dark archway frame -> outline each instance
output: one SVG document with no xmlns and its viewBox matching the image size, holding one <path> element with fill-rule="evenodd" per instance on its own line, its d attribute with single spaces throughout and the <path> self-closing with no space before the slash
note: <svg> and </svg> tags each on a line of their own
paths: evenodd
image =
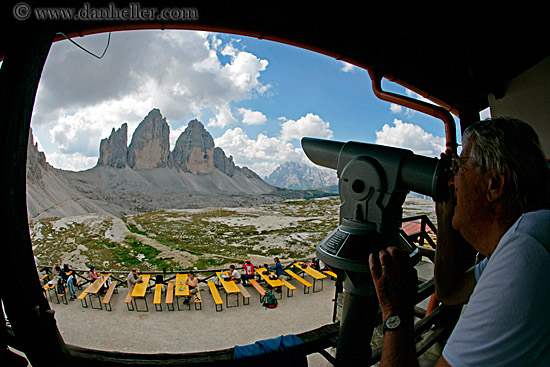
<svg viewBox="0 0 550 367">
<path fill-rule="evenodd" d="M 65 345 L 57 327 L 54 315 L 42 293 L 34 268 L 26 207 L 26 151 L 32 110 L 41 73 L 51 45 L 59 31 L 72 36 L 120 30 L 143 29 L 177 29 L 200 30 L 239 34 L 289 44 L 321 53 L 385 75 L 431 99 L 460 116 L 462 129 L 477 119 L 479 110 L 485 107 L 487 94 L 502 95 L 507 81 L 545 56 L 547 52 L 521 48 L 514 54 L 516 58 L 501 66 L 489 57 L 482 60 L 472 57 L 482 48 L 474 38 L 457 33 L 454 21 L 463 19 L 461 13 L 451 19 L 435 4 L 402 4 L 398 2 L 393 5 L 370 5 L 360 9 L 316 5 L 314 9 L 304 5 L 282 4 L 275 6 L 249 4 L 236 7 L 229 4 L 204 6 L 193 4 L 199 10 L 199 20 L 187 23 L 81 22 L 14 21 L 10 14 L 3 15 L 0 55 L 4 62 L 0 71 L 0 107 L 4 130 L 1 156 L 4 173 L 1 192 L 5 219 L 1 223 L 3 272 L 10 279 L 0 287 L 0 296 L 16 337 L 9 341 L 24 351 L 33 365 L 124 365 L 229 365 L 228 350 L 204 354 L 177 355 L 164 354 L 154 355 L 127 354 L 93 351 Z M 439 36 L 448 39 L 459 36 L 454 42 L 458 56 L 448 57 L 448 43 L 438 43 Z M 433 37 L 430 42 L 418 42 L 409 35 L 407 27 Z M 404 53 L 396 53 L 391 42 L 404 42 Z M 150 6 L 161 7 L 162 2 L 150 2 Z M 321 338 L 318 347 L 329 341 Z"/>
</svg>

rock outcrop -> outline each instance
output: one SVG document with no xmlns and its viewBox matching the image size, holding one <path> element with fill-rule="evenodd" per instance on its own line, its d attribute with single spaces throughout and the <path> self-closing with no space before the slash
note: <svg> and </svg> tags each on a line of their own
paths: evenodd
<svg viewBox="0 0 550 367">
<path fill-rule="evenodd" d="M 38 151 L 38 144 L 34 142 L 33 135 L 31 129 L 29 136 L 27 148 L 27 155 L 26 178 L 27 182 L 33 184 L 41 184 L 43 175 L 45 171 L 51 167 L 46 160 L 45 153 Z"/>
<path fill-rule="evenodd" d="M 218 147 L 214 147 L 214 152 L 213 159 L 214 163 L 214 167 L 218 169 L 222 172 L 231 177 L 234 175 L 237 168 L 234 163 L 233 156 L 227 157 L 222 149 Z"/>
<path fill-rule="evenodd" d="M 127 162 L 129 167 L 136 170 L 151 169 L 165 167 L 167 166 L 170 150 L 169 137 L 170 129 L 168 124 L 158 109 L 153 109 L 138 126 L 134 132 L 130 145 L 127 152 Z"/>
<path fill-rule="evenodd" d="M 100 155 L 97 164 L 116 168 L 124 168 L 127 164 L 127 125 L 125 122 L 117 131 L 113 128 L 109 138 L 102 139 L 100 145 Z"/>
<path fill-rule="evenodd" d="M 189 122 L 187 127 L 177 140 L 174 148 L 171 154 L 172 159 L 176 166 L 184 171 L 196 174 L 205 174 L 213 172 L 214 168 L 214 150 L 215 146 L 212 136 L 207 132 L 202 123 L 195 119 Z"/>
</svg>

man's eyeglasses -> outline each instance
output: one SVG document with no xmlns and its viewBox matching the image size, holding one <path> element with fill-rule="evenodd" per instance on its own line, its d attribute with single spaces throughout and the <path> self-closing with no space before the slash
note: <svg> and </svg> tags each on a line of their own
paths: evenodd
<svg viewBox="0 0 550 367">
<path fill-rule="evenodd" d="M 471 157 L 457 157 L 453 156 L 451 159 L 451 163 L 450 170 L 453 174 L 457 174 L 459 169 L 462 167 L 467 160 L 473 158 Z"/>
</svg>

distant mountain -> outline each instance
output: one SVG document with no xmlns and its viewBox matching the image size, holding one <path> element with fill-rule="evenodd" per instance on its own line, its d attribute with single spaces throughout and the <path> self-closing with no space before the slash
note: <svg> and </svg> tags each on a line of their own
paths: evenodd
<svg viewBox="0 0 550 367">
<path fill-rule="evenodd" d="M 235 166 L 232 156 L 227 157 L 221 148 L 215 147 L 212 137 L 198 120 L 192 120 L 178 139 L 173 150 L 169 149 L 169 126 L 158 109 L 153 109 L 137 127 L 127 147 L 127 124 L 123 124 L 118 130 L 112 129 L 111 135 L 100 142 L 100 153 L 96 166 L 88 170 L 77 172 L 56 169 L 47 163 L 44 153 L 39 152 L 30 134 L 27 157 L 27 204 L 29 218 L 44 216 L 64 216 L 90 213 L 108 213 L 116 215 L 174 208 L 199 208 L 211 206 L 230 206 L 253 205 L 282 201 L 274 187 L 266 183 L 255 173 L 246 167 Z"/>
<path fill-rule="evenodd" d="M 324 189 L 330 191 L 334 191 L 334 186 L 338 186 L 338 181 L 336 171 L 294 162 L 285 162 L 274 170 L 266 179 L 266 182 L 274 186 L 296 190 L 319 189 Z"/>
</svg>

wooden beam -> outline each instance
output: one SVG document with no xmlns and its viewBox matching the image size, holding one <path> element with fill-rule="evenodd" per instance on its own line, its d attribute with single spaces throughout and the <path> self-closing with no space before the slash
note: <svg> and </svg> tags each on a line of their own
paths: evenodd
<svg viewBox="0 0 550 367">
<path fill-rule="evenodd" d="M 3 220 L 0 225 L 0 230 L 3 236 L 0 246 L 2 257 L 3 273 L 10 278 L 3 283 L 0 291 L 7 315 L 18 343 L 24 346 L 24 352 L 33 365 L 46 365 L 48 361 L 62 361 L 64 353 L 64 343 L 55 323 L 54 314 L 42 292 L 33 258 L 32 247 L 28 227 L 26 200 L 26 157 L 31 115 L 40 78 L 55 32 L 52 23 L 27 21 L 12 24 L 5 38 L 8 42 L 4 60 L 0 72 L 0 113 L 3 131 L 0 146 L 0 157 L 3 174 L 1 192 L 3 208 Z"/>
</svg>

